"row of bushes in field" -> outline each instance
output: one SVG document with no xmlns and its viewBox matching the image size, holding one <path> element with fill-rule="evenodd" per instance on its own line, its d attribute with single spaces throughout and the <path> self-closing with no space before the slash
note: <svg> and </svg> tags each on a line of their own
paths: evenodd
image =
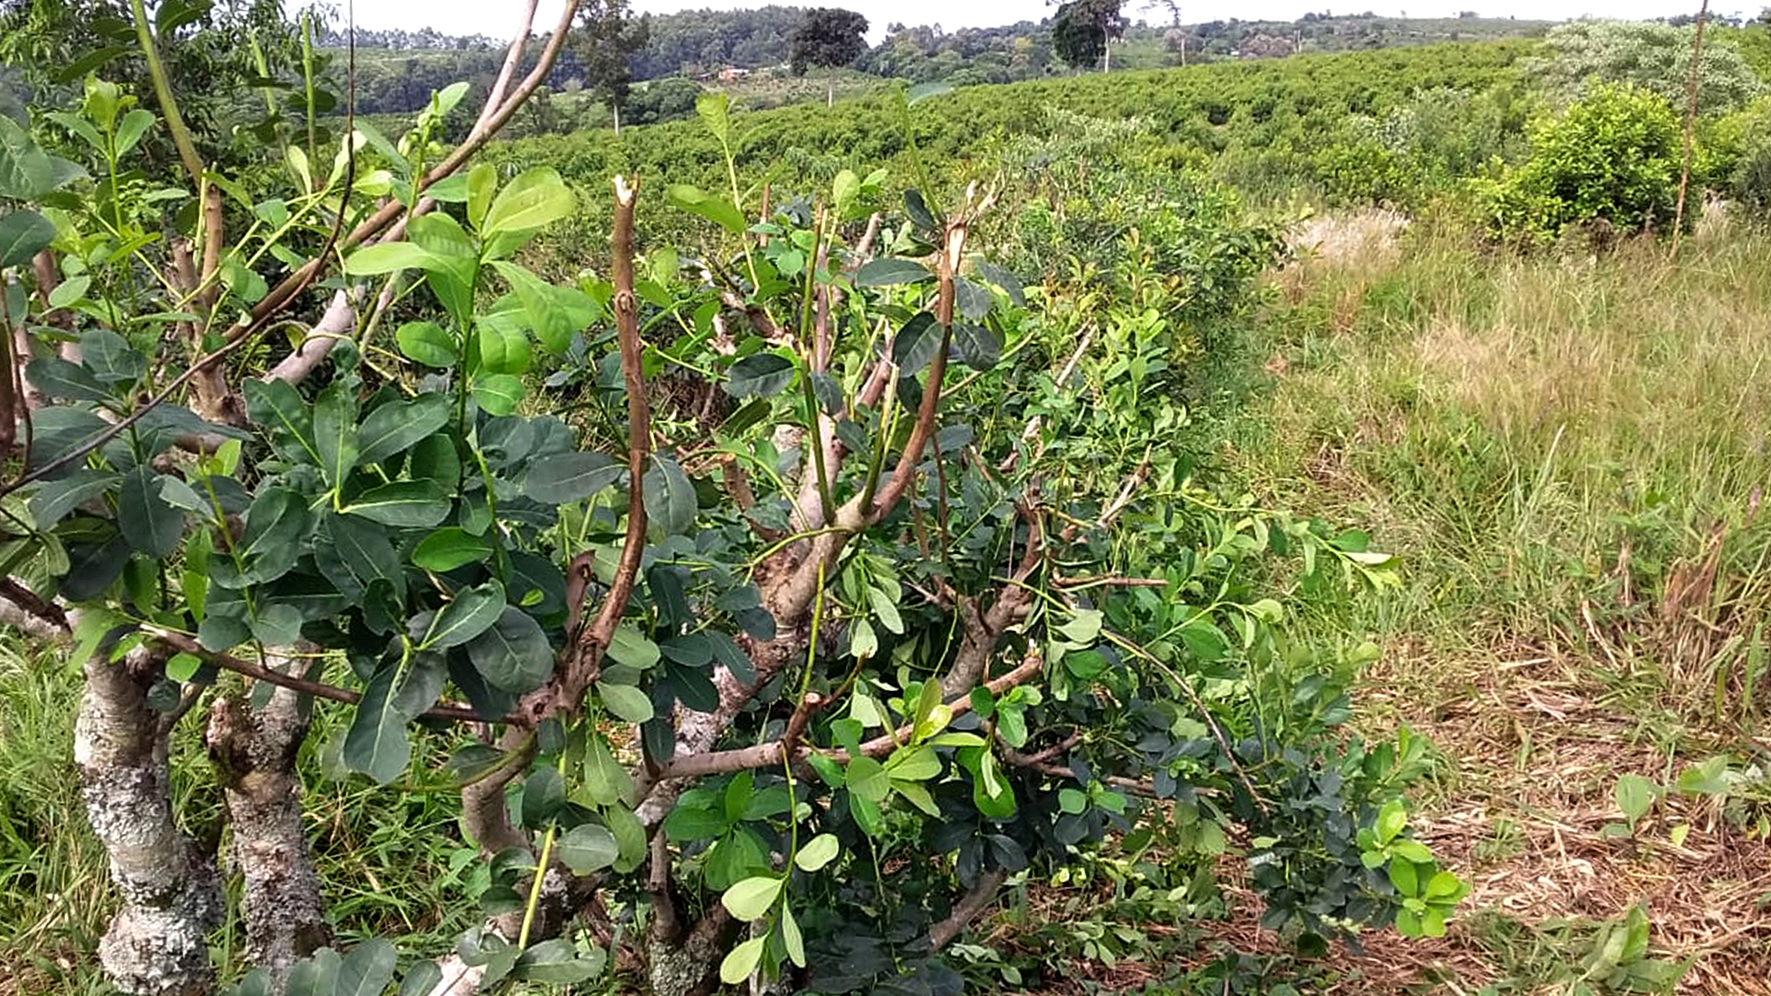
<svg viewBox="0 0 1771 996">
<path fill-rule="evenodd" d="M 800 106 L 740 115 L 733 151 L 740 175 L 764 177 L 777 191 L 802 191 L 860 163 L 887 163 L 890 187 L 914 186 L 915 174 L 934 171 L 951 186 L 999 173 L 1019 136 L 1048 134 L 1053 111 L 1100 120 L 1141 122 L 1125 140 L 1151 161 L 1202 166 L 1258 202 L 1386 203 L 1415 211 L 1449 199 L 1507 242 L 1539 245 L 1569 226 L 1601 221 L 1621 231 L 1670 225 L 1683 155 L 1678 99 L 1690 65 L 1688 28 L 1583 22 L 1554 30 L 1544 42 L 1508 41 L 1198 66 L 1186 69 L 1090 76 L 955 90 L 904 115 L 904 97 L 894 92 L 826 107 Z M 1730 42 L 1712 42 L 1703 60 L 1692 184 L 1696 192 L 1715 191 L 1756 211 L 1771 200 L 1771 115 L 1763 82 Z M 509 170 L 550 164 L 578 183 L 600 186 L 612 172 L 636 173 L 652 182 L 724 189 L 729 185 L 723 149 L 693 120 L 625 130 L 620 139 L 596 132 L 518 140 L 498 147 L 492 155 Z M 600 247 L 565 236 L 561 263 L 597 257 Z"/>
</svg>

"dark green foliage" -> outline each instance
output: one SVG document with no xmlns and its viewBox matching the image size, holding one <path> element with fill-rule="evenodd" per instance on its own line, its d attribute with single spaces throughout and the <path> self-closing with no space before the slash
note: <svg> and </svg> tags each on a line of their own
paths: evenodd
<svg viewBox="0 0 1771 996">
<path fill-rule="evenodd" d="M 866 18 L 859 13 L 838 8 L 814 8 L 806 11 L 802 20 L 789 37 L 789 60 L 793 73 L 801 76 L 811 67 L 830 69 L 851 64 L 866 51 L 864 36 L 868 26 Z"/>
<path fill-rule="evenodd" d="M 1119 23 L 1119 3 L 1099 0 L 1073 0 L 1059 6 L 1053 21 L 1052 33 L 1054 53 L 1072 68 L 1091 69 L 1099 65 L 1115 26 Z"/>
</svg>

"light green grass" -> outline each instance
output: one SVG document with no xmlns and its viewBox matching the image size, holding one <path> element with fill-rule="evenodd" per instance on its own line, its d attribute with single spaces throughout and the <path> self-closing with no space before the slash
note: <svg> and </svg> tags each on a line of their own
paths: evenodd
<svg viewBox="0 0 1771 996">
<path fill-rule="evenodd" d="M 1435 840 L 1476 880 L 1497 882 L 1472 900 L 1508 909 L 1468 919 L 1451 944 L 1486 963 L 1497 993 L 1530 992 L 1559 979 L 1591 949 L 1594 924 L 1647 902 L 1670 949 L 1697 950 L 1705 894 L 1741 867 L 1763 867 L 1763 844 L 1714 819 L 1692 838 L 1716 861 L 1681 861 L 1602 836 L 1618 774 L 1633 771 L 1659 783 L 1716 752 L 1752 759 L 1771 696 L 1765 621 L 1771 609 L 1771 534 L 1761 492 L 1770 475 L 1771 236 L 1740 227 L 1705 230 L 1669 262 L 1666 244 L 1645 241 L 1594 254 L 1579 248 L 1530 258 L 1487 252 L 1454 227 L 1420 223 L 1393 240 L 1373 214 L 1316 225 L 1327 245 L 1275 276 L 1263 336 L 1271 383 L 1234 442 L 1232 462 L 1270 501 L 1369 529 L 1377 546 L 1401 554 L 1405 588 L 1377 606 L 1317 599 L 1305 605 L 1305 627 L 1326 639 L 1368 632 L 1387 649 L 1360 699 L 1362 720 L 1384 728 L 1405 720 L 1437 740 L 1443 764 L 1420 802 Z M 1761 954 L 1723 942 L 1699 972 L 1762 974 Z M 1703 819 L 1678 800 L 1661 813 L 1666 824 Z"/>
</svg>

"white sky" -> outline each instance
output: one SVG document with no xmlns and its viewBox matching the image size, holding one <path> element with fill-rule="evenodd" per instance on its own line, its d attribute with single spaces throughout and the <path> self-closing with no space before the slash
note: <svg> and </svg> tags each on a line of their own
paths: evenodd
<svg viewBox="0 0 1771 996">
<path fill-rule="evenodd" d="M 1189 23 L 1231 18 L 1292 20 L 1310 11 L 1332 10 L 1340 14 L 1370 10 L 1381 15 L 1448 16 L 1471 8 L 1486 16 L 1516 16 L 1521 18 L 1562 19 L 1589 15 L 1620 18 L 1646 18 L 1696 12 L 1697 0 L 1524 0 L 1323 0 L 1183 0 L 1183 20 Z M 431 27 L 448 34 L 484 34 L 494 37 L 510 37 L 522 6 L 519 0 L 355 0 L 355 17 L 364 28 Z M 956 8 L 943 0 L 821 0 L 792 6 L 842 6 L 867 15 L 877 38 L 887 21 L 941 25 L 946 29 L 993 26 L 1046 17 L 1053 8 L 1040 0 L 973 0 Z M 692 8 L 743 8 L 763 5 L 760 0 L 632 0 L 639 11 L 663 13 Z M 551 26 L 560 14 L 562 0 L 541 0 L 536 27 Z M 1125 11 L 1135 20 L 1144 15 L 1156 23 L 1166 19 L 1166 12 L 1139 13 L 1143 0 L 1127 0 Z M 1761 3 L 1723 3 L 1715 13 L 1758 12 Z M 341 16 L 346 0 L 338 0 Z"/>
</svg>

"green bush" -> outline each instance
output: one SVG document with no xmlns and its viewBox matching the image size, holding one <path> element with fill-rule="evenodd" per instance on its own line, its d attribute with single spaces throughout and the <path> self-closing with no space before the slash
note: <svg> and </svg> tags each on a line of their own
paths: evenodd
<svg viewBox="0 0 1771 996">
<path fill-rule="evenodd" d="M 1531 156 L 1524 164 L 1475 181 L 1475 192 L 1492 235 L 1514 243 L 1539 244 L 1555 239 L 1566 226 L 1602 223 L 1624 233 L 1660 229 L 1673 222 L 1681 157 L 1679 122 L 1665 101 L 1652 92 L 1628 84 L 1600 86 L 1558 116 L 1539 120 L 1530 128 Z"/>
<path fill-rule="evenodd" d="M 1750 216 L 1762 219 L 1771 213 L 1771 97 L 1762 98 L 1738 112 L 1716 122 L 1705 129 L 1698 157 L 1699 173 L 1708 187 L 1740 205 Z"/>
</svg>

